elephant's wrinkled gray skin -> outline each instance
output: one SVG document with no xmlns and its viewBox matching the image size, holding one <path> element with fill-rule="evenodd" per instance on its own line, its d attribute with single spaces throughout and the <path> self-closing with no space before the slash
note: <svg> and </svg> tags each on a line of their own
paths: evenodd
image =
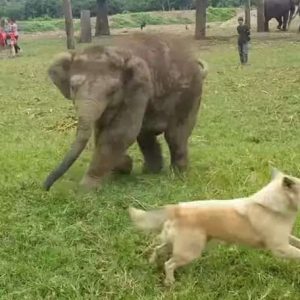
<svg viewBox="0 0 300 300">
<path fill-rule="evenodd" d="M 95 139 L 95 148 L 89 168 L 81 183 L 88 188 L 98 187 L 103 177 L 113 171 L 130 173 L 132 168 L 132 160 L 126 153 L 127 149 L 137 140 L 145 160 L 144 167 L 147 171 L 157 172 L 161 170 L 163 163 L 160 146 L 155 136 L 163 133 L 168 144 L 171 156 L 171 165 L 177 169 L 183 170 L 187 167 L 188 153 L 188 140 L 196 121 L 201 99 L 202 85 L 207 72 L 205 64 L 193 58 L 188 47 L 180 41 L 144 34 L 139 34 L 131 37 L 127 36 L 126 40 L 113 47 L 93 46 L 80 52 L 66 53 L 56 60 L 49 69 L 50 78 L 66 98 L 73 100 L 79 118 L 76 140 L 60 165 L 49 175 L 44 184 L 44 189 L 49 190 L 53 183 L 63 175 L 75 161 L 84 149 L 93 131 Z"/>
<path fill-rule="evenodd" d="M 265 31 L 269 31 L 269 21 L 273 18 L 274 18 L 278 21 L 278 25 L 277 27 L 278 29 L 286 31 L 288 26 L 292 20 L 293 16 L 295 12 L 297 3 L 299 3 L 299 0 L 266 0 L 264 1 L 265 17 Z"/>
</svg>

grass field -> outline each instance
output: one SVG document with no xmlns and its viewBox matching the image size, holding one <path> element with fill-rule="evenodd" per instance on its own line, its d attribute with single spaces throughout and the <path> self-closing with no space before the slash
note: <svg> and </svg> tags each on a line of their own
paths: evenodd
<svg viewBox="0 0 300 300">
<path fill-rule="evenodd" d="M 130 205 L 149 207 L 186 200 L 239 197 L 252 193 L 269 181 L 269 164 L 300 177 L 300 141 L 299 137 L 300 115 L 299 45 L 291 41 L 259 41 L 254 39 L 250 55 L 251 65 L 242 69 L 238 67 L 238 59 L 234 41 L 197 44 L 199 55 L 209 63 L 210 71 L 205 87 L 202 107 L 198 123 L 190 140 L 190 169 L 182 180 L 168 171 L 168 154 L 163 143 L 166 167 L 160 175 L 141 175 L 142 158 L 135 145 L 130 151 L 135 161 L 134 173 L 130 176 L 107 179 L 100 192 L 84 193 L 78 189 L 78 183 L 88 164 L 91 153 L 88 149 L 80 159 L 49 193 L 42 191 L 41 184 L 48 172 L 58 163 L 73 139 L 73 109 L 70 102 L 65 101 L 46 76 L 46 69 L 54 54 L 64 49 L 64 40 L 52 40 L 23 41 L 24 55 L 14 60 L 1 60 L 0 85 L 0 164 L 1 168 L 0 177 L 0 299 L 226 299 L 300 299 L 300 264 L 276 259 L 267 253 L 242 247 L 218 247 L 205 254 L 203 258 L 177 272 L 177 283 L 169 290 L 162 286 L 163 271 L 147 264 L 147 252 L 151 239 L 137 232 L 129 222 L 126 209 Z M 299 223 L 294 230 L 300 235 Z"/>
</svg>

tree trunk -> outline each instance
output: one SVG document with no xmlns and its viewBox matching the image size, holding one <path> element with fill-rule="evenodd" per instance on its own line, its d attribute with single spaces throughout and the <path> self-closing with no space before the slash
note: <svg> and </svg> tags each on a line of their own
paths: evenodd
<svg viewBox="0 0 300 300">
<path fill-rule="evenodd" d="M 96 27 L 95 34 L 96 36 L 105 35 L 110 35 L 110 33 L 108 19 L 107 1 L 105 0 L 97 0 L 97 10 Z"/>
<path fill-rule="evenodd" d="M 265 30 L 265 25 L 264 8 L 264 0 L 257 0 L 257 32 L 264 32 Z"/>
<path fill-rule="evenodd" d="M 169 12 L 171 9 L 170 2 L 171 1 L 167 0 L 168 10 Z"/>
<path fill-rule="evenodd" d="M 251 12 L 250 14 L 251 6 L 251 0 L 245 0 L 245 22 L 246 24 L 250 29 L 251 25 Z"/>
<path fill-rule="evenodd" d="M 83 43 L 91 43 L 92 39 L 91 22 L 90 15 L 90 11 L 88 10 L 82 10 L 81 13 L 81 27 L 80 42 Z"/>
<path fill-rule="evenodd" d="M 195 35 L 195 39 L 197 39 L 197 40 L 205 37 L 206 33 L 206 16 L 207 0 L 196 0 L 196 16 Z"/>
<path fill-rule="evenodd" d="M 64 12 L 65 18 L 65 29 L 67 37 L 67 48 L 70 49 L 75 49 L 74 30 L 73 22 L 72 11 L 71 0 L 64 0 L 63 3 Z"/>
<path fill-rule="evenodd" d="M 0 18 L 0 26 L 4 31 L 5 25 L 5 19 L 3 18 L 4 19 Z"/>
</svg>

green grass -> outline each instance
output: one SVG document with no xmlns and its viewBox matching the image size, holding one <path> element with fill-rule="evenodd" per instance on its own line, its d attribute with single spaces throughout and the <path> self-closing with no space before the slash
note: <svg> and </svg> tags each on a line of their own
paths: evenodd
<svg viewBox="0 0 300 300">
<path fill-rule="evenodd" d="M 0 141 L 0 198 L 0 299 L 223 299 L 300 299 L 300 267 L 299 263 L 277 260 L 267 253 L 242 247 L 220 247 L 213 249 L 191 265 L 181 269 L 176 273 L 177 281 L 173 288 L 167 290 L 161 285 L 162 271 L 148 264 L 145 251 L 152 240 L 134 229 L 129 221 L 126 208 L 130 205 L 150 207 L 183 200 L 238 197 L 248 195 L 263 186 L 269 179 L 269 163 L 294 175 L 300 175 L 300 142 L 299 135 L 300 117 L 299 51 L 294 43 L 285 41 L 254 41 L 250 54 L 251 65 L 239 70 L 235 41 L 219 43 L 198 54 L 210 64 L 210 73 L 206 83 L 201 111 L 198 122 L 190 141 L 190 169 L 183 180 L 173 176 L 168 170 L 168 153 L 163 143 L 166 168 L 160 175 L 145 175 L 141 173 L 142 159 L 135 145 L 130 151 L 136 164 L 132 175 L 106 180 L 100 192 L 84 193 L 78 189 L 78 183 L 86 168 L 92 152 L 88 150 L 48 194 L 41 189 L 41 184 L 47 174 L 60 160 L 73 139 L 74 130 L 62 130 L 64 125 L 71 122 L 74 114 L 71 102 L 64 100 L 46 76 L 46 69 L 54 54 L 64 49 L 65 43 L 61 40 L 36 41 L 23 43 L 24 55 L 16 60 L 1 60 L 0 87 Z M 300 235 L 299 223 L 295 232 Z"/>
<path fill-rule="evenodd" d="M 173 11 L 171 12 L 151 12 L 137 13 L 119 14 L 115 15 L 110 18 L 111 26 L 112 28 L 135 27 L 139 27 L 144 20 L 148 25 L 160 25 L 183 24 L 190 24 L 194 23 L 195 11 L 189 11 L 183 12 Z M 232 18 L 235 14 L 235 8 L 217 8 L 209 7 L 207 11 L 207 22 L 213 22 L 217 21 L 222 22 Z"/>
<path fill-rule="evenodd" d="M 224 22 L 232 18 L 236 15 L 236 9 L 234 8 L 222 8 L 208 7 L 207 12 L 207 21 L 210 22 Z"/>
<path fill-rule="evenodd" d="M 119 14 L 111 16 L 109 18 L 111 28 L 138 28 L 144 20 L 149 25 L 160 25 L 183 24 L 190 24 L 194 23 L 195 13 L 194 11 L 184 11 L 186 12 L 177 11 L 167 12 L 151 12 L 129 13 Z M 65 28 L 65 23 L 63 19 L 37 18 L 36 19 L 24 21 L 19 21 L 20 30 L 26 33 L 42 32 L 62 30 Z M 217 8 L 209 7 L 207 11 L 207 18 L 208 22 L 213 22 L 217 21 L 222 22 L 227 20 L 235 16 L 235 8 Z M 74 26 L 76 30 L 80 30 L 80 20 L 76 19 L 74 21 Z"/>
<path fill-rule="evenodd" d="M 65 21 L 62 19 L 52 19 L 48 20 L 38 19 L 32 19 L 34 20 L 20 21 L 18 23 L 21 31 L 26 33 L 45 32 L 53 31 L 64 30 L 65 26 Z M 80 21 L 75 19 L 74 22 L 74 26 L 76 30 L 80 30 Z"/>
<path fill-rule="evenodd" d="M 163 13 L 159 14 L 145 12 L 143 13 L 118 14 L 111 17 L 111 28 L 120 28 L 127 27 L 132 28 L 139 27 L 144 20 L 148 25 L 160 25 L 183 24 L 188 24 L 193 23 L 191 19 L 187 17 L 172 15 L 167 15 Z"/>
</svg>

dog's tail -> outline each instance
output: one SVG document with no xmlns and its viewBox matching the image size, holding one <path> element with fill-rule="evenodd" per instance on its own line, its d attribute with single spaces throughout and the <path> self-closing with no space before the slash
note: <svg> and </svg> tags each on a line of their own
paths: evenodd
<svg viewBox="0 0 300 300">
<path fill-rule="evenodd" d="M 147 231 L 153 231 L 160 230 L 163 226 L 163 225 L 168 219 L 170 215 L 170 209 L 167 207 L 165 207 L 149 211 L 145 211 L 140 209 L 132 208 L 134 207 L 129 207 L 129 215 L 131 219 L 137 228 Z"/>
<path fill-rule="evenodd" d="M 208 73 L 208 65 L 204 60 L 198 59 L 198 63 L 200 67 L 201 65 L 201 72 L 204 80 L 207 77 Z"/>
</svg>

